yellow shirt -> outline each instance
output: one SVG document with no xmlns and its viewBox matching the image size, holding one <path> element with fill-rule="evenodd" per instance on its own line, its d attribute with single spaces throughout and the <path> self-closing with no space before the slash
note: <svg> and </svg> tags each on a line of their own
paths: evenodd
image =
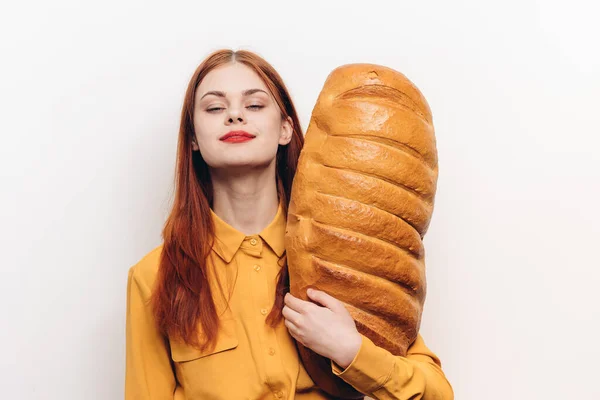
<svg viewBox="0 0 600 400">
<path fill-rule="evenodd" d="M 264 322 L 274 302 L 278 257 L 283 254 L 286 217 L 281 206 L 271 223 L 259 234 L 245 235 L 228 224 L 211 211 L 215 226 L 216 239 L 211 256 L 226 296 L 231 295 L 228 308 L 216 285 L 213 291 L 216 307 L 221 319 L 221 328 L 214 350 L 204 352 L 164 337 L 158 331 L 148 302 L 156 277 L 162 245 L 151 251 L 129 270 L 127 296 L 125 399 L 196 400 L 220 399 L 233 400 L 244 399 L 303 400 L 332 398 L 317 387 L 308 375 L 299 358 L 294 342 L 282 321 L 274 330 Z M 442 371 L 439 358 L 428 349 L 419 335 L 404 357 L 393 355 L 364 336 L 360 350 L 350 365 L 344 371 L 331 361 L 332 371 L 358 390 L 375 399 L 453 399 L 453 391 Z M 237 273 L 237 283 L 233 285 Z"/>
</svg>

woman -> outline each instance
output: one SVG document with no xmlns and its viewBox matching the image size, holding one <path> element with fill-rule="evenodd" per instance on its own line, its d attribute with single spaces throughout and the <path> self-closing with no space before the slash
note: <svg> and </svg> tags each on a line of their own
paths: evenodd
<svg viewBox="0 0 600 400">
<path fill-rule="evenodd" d="M 360 391 L 373 398 L 424 399 L 453 399 L 453 391 L 442 371 L 440 360 L 425 345 L 420 335 L 408 351 L 407 357 L 396 357 L 359 334 L 353 321 L 341 302 L 321 291 L 308 294 L 315 303 L 301 300 L 289 294 L 284 242 L 287 209 L 299 154 L 304 142 L 299 120 L 288 92 L 279 75 L 265 60 L 250 52 L 222 50 L 213 53 L 197 68 L 188 86 L 183 106 L 179 135 L 174 206 L 163 230 L 164 241 L 130 269 L 128 280 L 126 368 L 126 399 L 322 399 L 331 398 L 314 384 L 301 363 L 295 346 L 294 339 L 331 360 L 332 371 Z"/>
</svg>

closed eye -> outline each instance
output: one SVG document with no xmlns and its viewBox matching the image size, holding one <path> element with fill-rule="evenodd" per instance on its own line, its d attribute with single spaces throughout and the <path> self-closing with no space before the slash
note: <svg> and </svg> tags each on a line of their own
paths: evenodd
<svg viewBox="0 0 600 400">
<path fill-rule="evenodd" d="M 264 106 L 260 105 L 250 105 L 252 106 L 248 106 L 247 108 L 256 110 L 264 108 Z M 208 112 L 213 112 L 215 111 L 225 109 L 222 107 L 214 107 L 216 108 L 212 108 L 205 110 Z"/>
</svg>

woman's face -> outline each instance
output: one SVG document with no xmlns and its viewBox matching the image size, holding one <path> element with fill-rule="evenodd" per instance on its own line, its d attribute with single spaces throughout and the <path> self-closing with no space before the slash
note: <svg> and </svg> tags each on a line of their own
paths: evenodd
<svg viewBox="0 0 600 400">
<path fill-rule="evenodd" d="M 241 63 L 232 63 L 214 69 L 206 75 L 196 90 L 193 122 L 195 131 L 195 140 L 193 150 L 200 151 L 204 160 L 212 169 L 237 169 L 239 173 L 254 168 L 265 168 L 275 161 L 278 145 L 288 145 L 292 136 L 291 118 L 283 120 L 280 109 L 264 83 L 252 69 Z M 244 131 L 256 137 L 244 142 L 228 142 L 219 139 L 230 131 Z"/>
</svg>

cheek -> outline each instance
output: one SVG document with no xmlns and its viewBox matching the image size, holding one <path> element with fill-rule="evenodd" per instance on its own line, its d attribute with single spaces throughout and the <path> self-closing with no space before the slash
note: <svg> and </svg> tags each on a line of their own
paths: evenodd
<svg viewBox="0 0 600 400">
<path fill-rule="evenodd" d="M 257 125 L 260 125 L 259 129 L 262 134 L 265 135 L 267 140 L 271 142 L 278 142 L 280 134 L 281 126 L 281 119 L 280 115 L 278 111 L 272 111 L 267 114 L 266 112 L 261 118 L 256 120 Z"/>
<path fill-rule="evenodd" d="M 203 118 L 194 121 L 194 128 L 195 134 L 198 140 L 205 140 L 207 136 L 210 136 L 210 132 L 215 132 L 214 122 L 211 122 L 209 118 Z"/>
<path fill-rule="evenodd" d="M 205 118 L 201 121 L 195 121 L 194 128 L 196 139 L 200 148 L 209 147 L 212 145 L 212 141 L 214 141 L 217 137 L 218 128 L 216 127 L 214 122 L 211 122 L 209 118 Z"/>
</svg>

